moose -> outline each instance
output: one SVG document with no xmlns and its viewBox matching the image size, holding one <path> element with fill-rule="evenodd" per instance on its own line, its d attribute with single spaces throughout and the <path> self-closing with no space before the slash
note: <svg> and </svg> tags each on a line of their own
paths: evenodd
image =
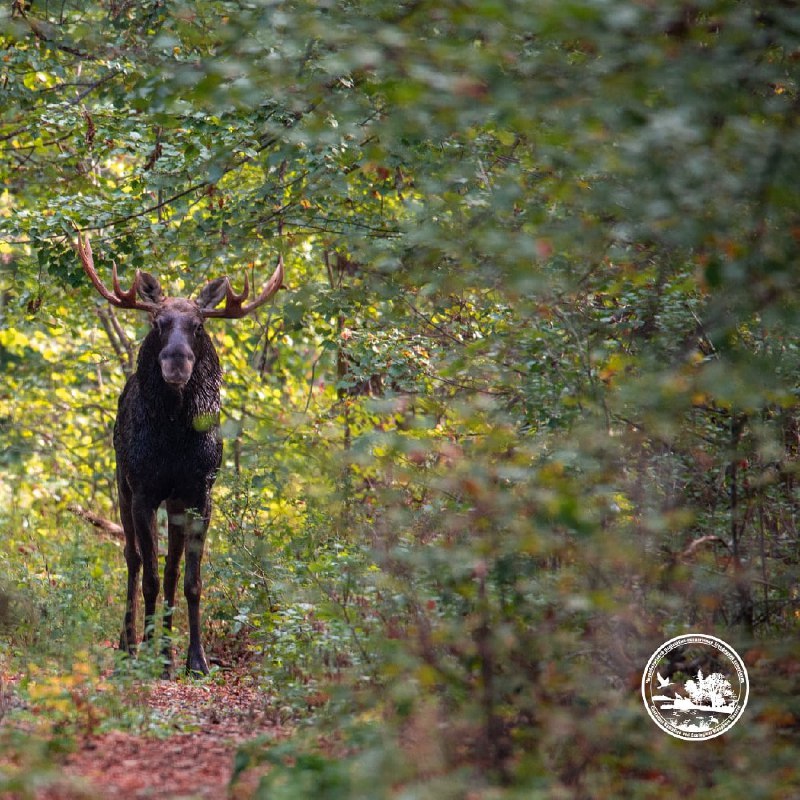
<svg viewBox="0 0 800 800">
<path fill-rule="evenodd" d="M 209 669 L 201 638 L 200 608 L 201 590 L 201 563 L 211 511 L 211 492 L 222 458 L 222 443 L 219 433 L 221 370 L 215 347 L 204 327 L 206 318 L 241 318 L 263 305 L 281 288 L 284 272 L 282 256 L 260 294 L 248 304 L 249 284 L 246 274 L 242 293 L 234 292 L 227 276 L 210 281 L 194 299 L 165 297 L 158 279 L 138 269 L 127 292 L 120 285 L 115 263 L 112 272 L 113 290 L 106 288 L 95 269 L 90 242 L 78 230 L 76 248 L 86 274 L 100 295 L 116 307 L 148 312 L 152 326 L 139 348 L 136 367 L 121 393 L 113 432 L 120 513 L 125 541 L 124 553 L 127 566 L 127 594 L 120 649 L 135 656 L 139 578 L 144 599 L 145 642 L 153 639 L 159 588 L 157 510 L 163 502 L 167 510 L 168 541 L 164 575 L 164 598 L 162 648 L 165 677 L 172 674 L 171 630 L 181 558 L 185 552 L 184 592 L 188 607 L 189 639 L 186 673 L 208 674 Z"/>
</svg>

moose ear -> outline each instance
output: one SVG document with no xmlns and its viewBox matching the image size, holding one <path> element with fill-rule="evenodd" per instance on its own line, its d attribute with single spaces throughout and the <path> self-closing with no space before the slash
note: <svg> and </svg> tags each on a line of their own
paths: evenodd
<svg viewBox="0 0 800 800">
<path fill-rule="evenodd" d="M 141 277 L 138 288 L 138 295 L 145 301 L 158 305 L 164 301 L 164 296 L 158 279 L 146 272 L 140 272 Z"/>
<path fill-rule="evenodd" d="M 195 301 L 200 309 L 211 309 L 218 305 L 226 296 L 228 285 L 228 281 L 227 277 L 222 277 L 211 281 L 200 291 Z"/>
</svg>

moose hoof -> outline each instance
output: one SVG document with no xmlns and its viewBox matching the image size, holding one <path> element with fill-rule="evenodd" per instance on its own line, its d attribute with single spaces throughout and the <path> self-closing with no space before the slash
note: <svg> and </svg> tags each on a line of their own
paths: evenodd
<svg viewBox="0 0 800 800">
<path fill-rule="evenodd" d="M 119 645 L 119 650 L 125 653 L 131 657 L 135 657 L 137 652 L 137 641 L 133 638 L 129 639 L 124 630 L 120 636 Z"/>
<path fill-rule="evenodd" d="M 200 652 L 192 653 L 190 652 L 187 659 L 186 672 L 189 675 L 195 674 L 204 675 L 209 675 L 209 669 L 204 652 L 201 650 Z"/>
<path fill-rule="evenodd" d="M 161 676 L 163 680 L 172 680 L 174 677 L 174 670 L 173 653 L 168 639 L 165 637 L 162 642 L 161 661 L 163 666 Z"/>
</svg>

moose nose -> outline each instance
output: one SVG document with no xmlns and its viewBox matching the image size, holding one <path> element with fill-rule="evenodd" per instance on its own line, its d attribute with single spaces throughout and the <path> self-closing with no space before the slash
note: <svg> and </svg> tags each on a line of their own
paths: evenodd
<svg viewBox="0 0 800 800">
<path fill-rule="evenodd" d="M 176 344 L 166 348 L 160 353 L 159 360 L 164 381 L 168 384 L 179 387 L 185 385 L 191 376 L 195 360 L 194 352 L 186 344 Z"/>
</svg>

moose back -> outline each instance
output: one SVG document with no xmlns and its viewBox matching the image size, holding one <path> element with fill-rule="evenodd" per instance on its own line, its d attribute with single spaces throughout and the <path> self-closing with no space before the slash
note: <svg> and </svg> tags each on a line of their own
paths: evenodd
<svg viewBox="0 0 800 800">
<path fill-rule="evenodd" d="M 126 604 L 120 648 L 133 655 L 137 645 L 137 617 L 140 575 L 144 606 L 144 640 L 153 639 L 160 586 L 156 511 L 163 502 L 168 517 L 168 546 L 164 572 L 164 596 L 162 650 L 166 675 L 172 672 L 171 629 L 181 559 L 185 552 L 184 592 L 188 608 L 189 642 L 186 671 L 207 674 L 209 669 L 201 638 L 200 609 L 201 587 L 201 564 L 211 511 L 211 490 L 223 456 L 219 428 L 221 369 L 215 348 L 204 328 L 206 318 L 240 318 L 267 302 L 281 286 L 283 275 L 282 257 L 260 294 L 250 303 L 247 277 L 241 294 L 234 293 L 227 276 L 209 282 L 194 299 L 165 297 L 156 277 L 137 270 L 131 289 L 122 291 L 114 264 L 112 291 L 103 284 L 95 270 L 90 242 L 79 234 L 75 247 L 87 275 L 99 293 L 112 305 L 148 312 L 153 326 L 140 346 L 135 370 L 120 395 L 113 436 L 116 455 L 116 474 L 128 572 Z"/>
</svg>

